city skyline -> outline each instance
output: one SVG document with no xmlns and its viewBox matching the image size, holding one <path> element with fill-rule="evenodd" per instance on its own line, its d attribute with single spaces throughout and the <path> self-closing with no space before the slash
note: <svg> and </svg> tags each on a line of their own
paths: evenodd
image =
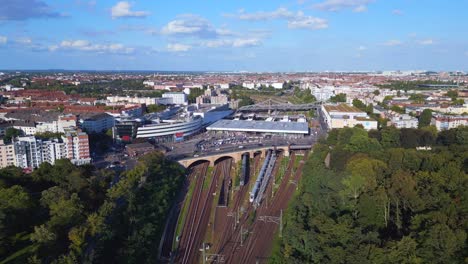
<svg viewBox="0 0 468 264">
<path fill-rule="evenodd" d="M 179 1 L 168 3 L 158 3 L 146 1 L 84 1 L 3 0 L 0 6 L 0 68 L 5 69 L 127 70 L 232 71 L 360 71 L 385 70 L 468 70 L 468 41 L 463 31 L 468 19 L 462 15 L 468 4 L 461 1 L 448 3 L 433 0 L 424 2 L 409 0 L 386 1 L 381 0 L 306 0 L 257 2 L 241 1 L 230 2 L 206 1 L 202 3 Z"/>
</svg>

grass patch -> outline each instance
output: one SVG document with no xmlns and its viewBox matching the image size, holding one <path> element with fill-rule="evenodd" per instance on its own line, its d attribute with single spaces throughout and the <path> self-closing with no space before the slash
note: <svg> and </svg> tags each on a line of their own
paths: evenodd
<svg viewBox="0 0 468 264">
<path fill-rule="evenodd" d="M 248 225 L 250 225 L 250 226 L 254 223 L 256 216 L 256 210 L 252 210 L 254 211 L 251 211 L 247 220 Z"/>
<path fill-rule="evenodd" d="M 294 168 L 295 171 L 298 167 L 299 165 L 299 163 L 303 160 L 303 156 L 296 156 L 295 159 L 293 168 Z"/>
<path fill-rule="evenodd" d="M 209 188 L 211 181 L 211 180 L 213 176 L 213 167 L 208 167 L 208 169 L 206 173 L 206 176 L 203 182 L 202 189 L 205 190 L 209 189 Z"/>
<path fill-rule="evenodd" d="M 281 253 L 282 242 L 282 238 L 279 237 L 279 231 L 275 233 L 275 235 L 272 246 L 272 250 L 269 258 L 267 263 L 282 263 L 281 261 L 282 251 Z"/>
<path fill-rule="evenodd" d="M 213 230 L 214 228 L 214 224 L 216 212 L 216 208 L 217 206 L 220 193 L 220 192 L 216 190 L 216 194 L 214 197 L 211 205 L 210 216 L 207 230 L 204 236 L 204 241 L 213 243 L 214 241 L 214 234 Z M 211 193 L 207 195 L 212 195 Z"/>
<path fill-rule="evenodd" d="M 190 184 L 189 189 L 184 200 L 184 202 L 181 210 L 179 214 L 178 220 L 175 232 L 173 242 L 172 248 L 174 249 L 176 248 L 178 243 L 176 240 L 177 237 L 181 235 L 182 229 L 187 216 L 190 203 L 192 199 L 194 188 L 195 188 L 196 180 L 194 179 Z M 199 174 L 198 177 L 200 176 Z"/>
<path fill-rule="evenodd" d="M 280 165 L 278 172 L 275 176 L 275 184 L 280 183 L 283 178 L 288 167 L 288 165 L 290 158 L 286 156 L 284 156 L 281 161 L 279 167 Z"/>
<path fill-rule="evenodd" d="M 238 161 L 234 169 L 235 170 L 234 175 L 234 186 L 236 187 L 240 185 L 240 181 L 242 169 L 242 160 L 241 160 L 239 161 Z"/>
</svg>

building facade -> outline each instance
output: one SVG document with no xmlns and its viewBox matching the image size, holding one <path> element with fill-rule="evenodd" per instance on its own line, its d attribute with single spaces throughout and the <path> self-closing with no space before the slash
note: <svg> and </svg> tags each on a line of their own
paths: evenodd
<svg viewBox="0 0 468 264">
<path fill-rule="evenodd" d="M 38 168 L 43 161 L 42 142 L 40 139 L 37 139 L 33 136 L 27 136 L 25 137 L 18 137 L 13 141 L 15 152 L 16 166 L 23 168 L 33 169 Z"/>
<path fill-rule="evenodd" d="M 391 118 L 390 123 L 392 125 L 396 127 L 397 128 L 418 128 L 418 123 L 419 125 L 418 119 L 409 115 L 405 114 L 401 115 L 399 115 Z"/>
<path fill-rule="evenodd" d="M 467 126 L 468 124 L 468 115 L 453 116 L 449 115 L 434 115 L 431 120 L 431 125 L 435 126 L 439 132 L 440 131 L 447 130 L 461 126 Z"/>
<path fill-rule="evenodd" d="M 185 105 L 188 103 L 187 96 L 185 93 L 171 92 L 169 93 L 165 93 L 161 96 L 164 98 L 171 98 L 172 102 L 172 104 L 181 105 Z"/>
<path fill-rule="evenodd" d="M 89 164 L 91 161 L 89 145 L 89 139 L 87 134 L 83 132 L 74 130 L 69 130 L 71 131 L 66 131 L 65 135 L 61 137 L 65 146 L 65 151 L 66 153 L 65 157 L 69 159 L 73 164 L 78 165 Z"/>
<path fill-rule="evenodd" d="M 137 138 L 154 138 L 156 141 L 163 142 L 182 141 L 186 137 L 190 136 L 199 132 L 202 128 L 203 118 L 199 117 L 194 117 L 183 120 L 170 120 L 158 124 L 154 124 L 142 126 L 138 128 Z"/>
<path fill-rule="evenodd" d="M 15 153 L 15 149 L 13 144 L 4 144 L 4 140 L 0 140 L 0 168 L 2 168 L 10 166 L 15 166 L 16 164 Z"/>
<path fill-rule="evenodd" d="M 339 105 L 322 105 L 321 109 L 323 114 L 324 120 L 327 124 L 328 128 L 331 129 L 349 127 L 353 127 L 357 125 L 362 125 L 366 130 L 377 129 L 378 126 L 377 121 L 371 118 L 364 112 L 353 106 L 351 106 L 344 104 Z"/>
<path fill-rule="evenodd" d="M 106 132 L 106 131 L 114 126 L 115 118 L 112 116 L 106 113 L 100 113 L 81 118 L 80 121 L 81 128 L 88 133 L 99 133 Z"/>
</svg>

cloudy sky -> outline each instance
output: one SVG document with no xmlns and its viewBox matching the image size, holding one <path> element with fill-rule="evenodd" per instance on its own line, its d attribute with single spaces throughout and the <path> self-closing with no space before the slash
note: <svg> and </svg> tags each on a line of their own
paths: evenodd
<svg viewBox="0 0 468 264">
<path fill-rule="evenodd" d="M 181 1 L 140 0 L 130 1 L 95 0 L 0 0 L 0 69 L 75 69 L 98 70 L 188 70 L 211 71 L 300 71 L 351 70 L 407 70 L 414 69 L 437 70 L 468 70 L 468 0 L 445 1 L 439 0 L 216 0 Z"/>
</svg>

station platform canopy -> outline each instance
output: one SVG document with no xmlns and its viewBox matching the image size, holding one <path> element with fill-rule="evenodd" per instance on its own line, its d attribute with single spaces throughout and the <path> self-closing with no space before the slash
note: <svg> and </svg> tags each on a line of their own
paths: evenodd
<svg viewBox="0 0 468 264">
<path fill-rule="evenodd" d="M 298 134 L 304 135 L 309 134 L 309 128 L 307 122 L 285 122 L 263 121 L 234 120 L 227 120 L 223 119 L 218 121 L 211 125 L 206 128 L 209 131 L 243 132 L 264 133 Z"/>
</svg>

